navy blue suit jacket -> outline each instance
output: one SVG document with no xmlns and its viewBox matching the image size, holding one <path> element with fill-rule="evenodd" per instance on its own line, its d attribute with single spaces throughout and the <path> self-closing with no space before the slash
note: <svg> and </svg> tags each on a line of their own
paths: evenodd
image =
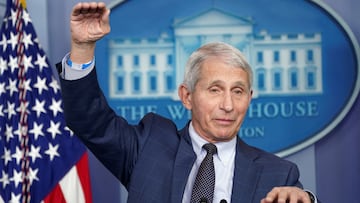
<svg viewBox="0 0 360 203">
<path fill-rule="evenodd" d="M 128 203 L 145 203 L 149 202 L 160 203 L 177 203 L 181 202 L 186 183 L 193 164 L 196 158 L 189 135 L 188 125 L 179 131 L 172 121 L 153 113 L 148 114 L 136 125 L 129 125 L 125 119 L 116 115 L 108 105 L 99 87 L 95 69 L 87 77 L 73 81 L 66 81 L 61 79 L 61 84 L 65 117 L 68 125 L 105 166 L 119 179 L 128 190 Z M 281 159 L 271 154 L 245 144 L 240 138 L 237 138 L 234 175 L 231 202 L 236 203 L 258 203 L 274 186 L 295 186 L 302 187 L 298 179 L 299 175 L 297 165 Z"/>
</svg>

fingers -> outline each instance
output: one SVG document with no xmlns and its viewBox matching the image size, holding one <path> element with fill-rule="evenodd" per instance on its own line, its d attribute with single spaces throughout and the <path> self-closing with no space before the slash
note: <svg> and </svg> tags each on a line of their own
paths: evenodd
<svg viewBox="0 0 360 203">
<path fill-rule="evenodd" d="M 85 15 L 89 15 L 96 14 L 101 15 L 107 12 L 106 6 L 104 2 L 80 2 L 73 7 L 72 15 L 74 16 Z"/>
<path fill-rule="evenodd" d="M 109 21 L 110 9 L 107 9 L 104 3 L 104 9 L 102 9 L 104 14 L 103 16 L 102 14 L 102 19 L 101 19 L 105 24 L 109 24 Z"/>
<path fill-rule="evenodd" d="M 265 198 L 261 200 L 261 203 L 311 203 L 309 197 L 307 193 L 301 189 L 296 187 L 275 187 L 269 192 Z"/>
</svg>

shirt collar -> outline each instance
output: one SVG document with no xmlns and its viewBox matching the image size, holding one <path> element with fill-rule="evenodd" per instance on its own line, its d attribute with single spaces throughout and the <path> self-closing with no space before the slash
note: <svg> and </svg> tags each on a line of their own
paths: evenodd
<svg viewBox="0 0 360 203">
<path fill-rule="evenodd" d="M 221 163 L 225 165 L 229 165 L 228 164 L 231 160 L 232 155 L 235 153 L 236 141 L 236 137 L 235 137 L 230 140 L 225 142 L 222 142 L 212 143 L 216 145 L 217 149 L 217 155 L 214 157 L 218 157 Z M 192 143 L 193 149 L 197 156 L 201 155 L 202 150 L 202 146 L 208 142 L 199 135 L 195 130 L 191 122 L 189 126 L 189 133 Z"/>
</svg>

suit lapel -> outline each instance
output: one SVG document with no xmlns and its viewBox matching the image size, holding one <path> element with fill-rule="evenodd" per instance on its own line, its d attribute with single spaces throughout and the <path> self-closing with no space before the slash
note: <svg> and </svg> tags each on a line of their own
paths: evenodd
<svg viewBox="0 0 360 203">
<path fill-rule="evenodd" d="M 173 178 L 171 192 L 171 202 L 181 202 L 188 177 L 190 173 L 192 166 L 196 159 L 196 155 L 193 150 L 191 143 L 190 137 L 188 131 L 188 124 L 184 129 L 180 131 L 180 141 L 175 161 L 174 166 Z"/>
<path fill-rule="evenodd" d="M 254 150 L 247 145 L 239 138 L 237 138 L 237 143 L 235 161 L 235 165 L 233 183 L 232 195 L 231 202 L 237 203 L 238 202 L 252 202 L 255 192 L 258 181 L 261 173 L 262 167 L 257 165 L 253 162 L 257 155 Z"/>
</svg>

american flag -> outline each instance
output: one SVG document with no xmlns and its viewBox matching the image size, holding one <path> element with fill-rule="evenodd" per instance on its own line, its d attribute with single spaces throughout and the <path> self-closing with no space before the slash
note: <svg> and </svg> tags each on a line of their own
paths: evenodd
<svg viewBox="0 0 360 203">
<path fill-rule="evenodd" d="M 49 61 L 40 45 L 27 9 L 25 0 L 7 0 L 7 7 L 0 33 L 0 202 L 24 203 L 35 202 L 54 202 L 59 203 L 66 202 L 71 203 L 92 202 L 91 198 L 87 152 L 85 147 L 66 126 L 63 114 L 61 94 L 58 82 L 54 77 Z"/>
</svg>

